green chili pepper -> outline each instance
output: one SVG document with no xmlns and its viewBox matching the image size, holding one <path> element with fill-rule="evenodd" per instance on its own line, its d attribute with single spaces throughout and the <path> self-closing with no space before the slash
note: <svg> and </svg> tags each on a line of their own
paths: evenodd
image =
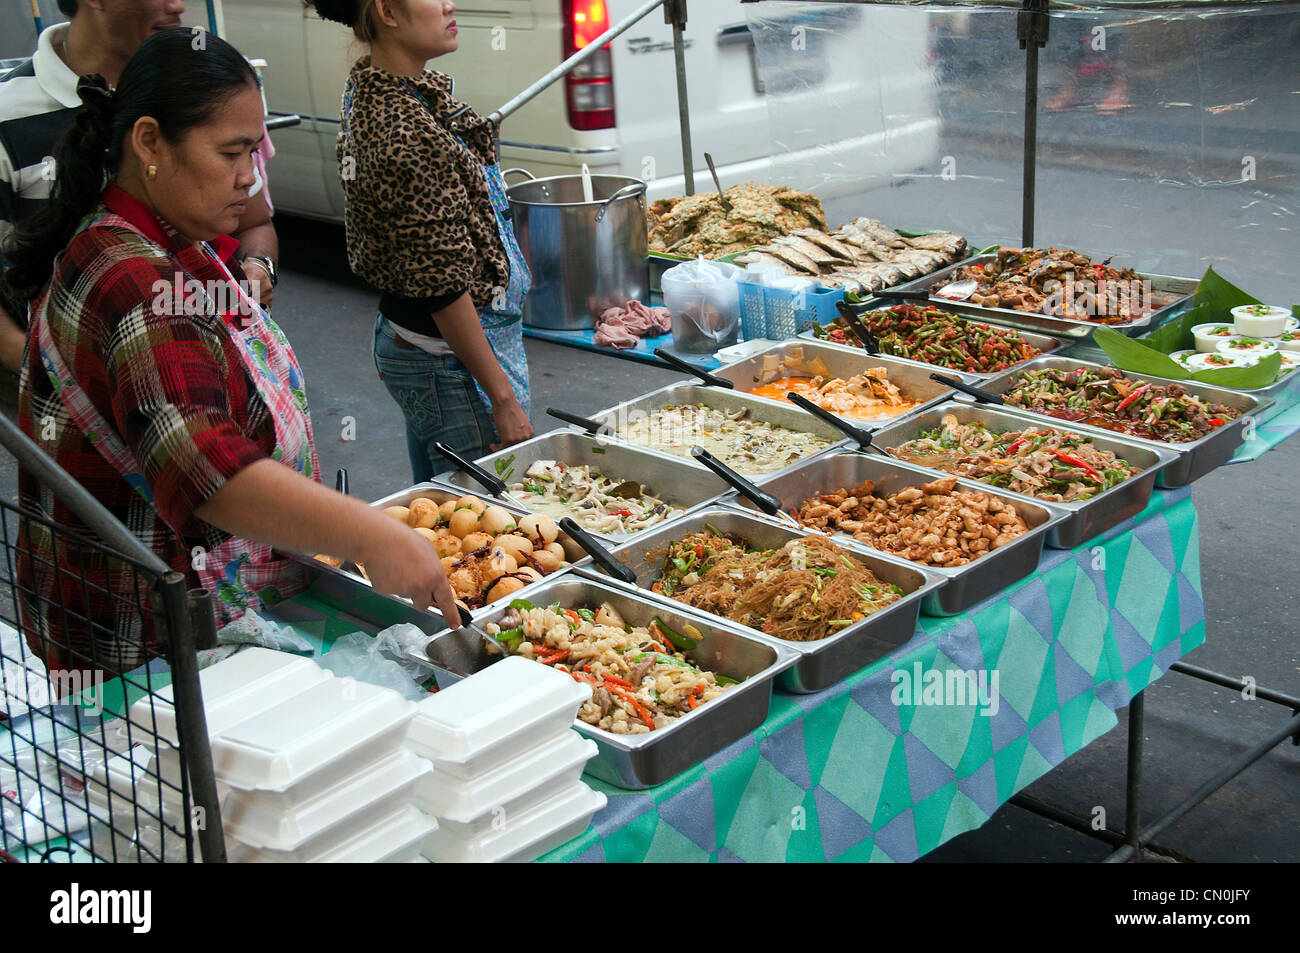
<svg viewBox="0 0 1300 953">
<path fill-rule="evenodd" d="M 679 633 L 666 624 L 657 614 L 652 620 L 653 624 L 658 628 L 675 648 L 681 651 L 688 651 L 697 647 L 697 641 Z"/>
</svg>

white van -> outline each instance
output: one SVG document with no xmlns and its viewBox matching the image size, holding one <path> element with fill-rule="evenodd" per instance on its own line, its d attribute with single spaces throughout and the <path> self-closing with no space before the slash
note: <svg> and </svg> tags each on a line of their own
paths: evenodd
<svg viewBox="0 0 1300 953">
<path fill-rule="evenodd" d="M 711 152 L 725 186 L 746 180 L 769 181 L 786 170 L 831 165 L 839 170 L 830 192 L 851 190 L 855 165 L 872 156 L 870 174 L 879 175 L 882 156 L 899 173 L 933 161 L 937 139 L 932 81 L 924 67 L 927 17 L 913 16 L 907 36 L 871 49 L 871 75 L 890 85 L 863 98 L 863 51 L 833 47 L 848 31 L 865 35 L 864 18 L 873 16 L 855 5 L 762 4 L 761 29 L 752 32 L 740 0 L 689 0 L 685 58 L 698 190 L 709 182 L 701 155 Z M 609 51 L 557 83 L 504 121 L 501 131 L 502 167 L 524 167 L 538 177 L 576 172 L 585 162 L 593 172 L 628 175 L 650 181 L 650 199 L 684 193 L 671 28 L 656 10 L 613 42 Z M 215 0 L 216 30 L 250 58 L 266 59 L 265 92 L 270 114 L 300 114 L 303 124 L 275 132 L 274 197 L 277 209 L 315 218 L 341 221 L 344 209 L 335 156 L 341 93 L 350 66 L 364 51 L 349 29 L 322 19 L 299 0 Z M 432 64 L 456 78 L 456 95 L 484 115 L 501 106 L 584 44 L 640 6 L 639 0 L 464 0 L 456 5 L 460 49 Z M 775 145 L 771 115 L 796 116 L 814 142 Z M 762 90 L 758 59 L 778 78 L 778 89 Z M 881 129 L 890 114 L 929 118 Z M 872 111 L 886 91 L 890 109 Z M 793 180 L 796 187 L 816 187 L 825 183 Z M 810 161 L 785 165 L 805 151 Z M 864 106 L 846 111 L 847 96 Z M 841 130 L 827 143 L 824 130 Z"/>
</svg>

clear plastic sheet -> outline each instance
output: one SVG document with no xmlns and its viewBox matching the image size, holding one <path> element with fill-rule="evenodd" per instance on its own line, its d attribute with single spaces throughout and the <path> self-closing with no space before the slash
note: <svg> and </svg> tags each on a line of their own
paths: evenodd
<svg viewBox="0 0 1300 953">
<path fill-rule="evenodd" d="M 1293 276 L 1300 240 L 1300 4 L 1263 3 L 1250 5 L 1190 4 L 1188 9 L 1158 9 L 1132 4 L 1050 15 L 1050 38 L 1040 57 L 1035 244 L 1066 246 L 1146 272 L 1197 277 L 1208 265 L 1267 301 L 1285 305 L 1300 301 Z M 1025 54 L 1018 46 L 1014 4 L 927 5 L 766 1 L 745 5 L 769 109 L 776 180 L 820 195 L 831 226 L 864 214 L 904 229 L 951 229 L 967 236 L 975 247 L 1021 244 Z"/>
</svg>

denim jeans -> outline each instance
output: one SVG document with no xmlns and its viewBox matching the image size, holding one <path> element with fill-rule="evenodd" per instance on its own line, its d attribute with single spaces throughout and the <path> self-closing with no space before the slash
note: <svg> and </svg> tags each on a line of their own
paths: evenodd
<svg viewBox="0 0 1300 953">
<path fill-rule="evenodd" d="M 375 324 L 373 352 L 375 366 L 383 383 L 403 413 L 413 481 L 417 483 L 430 479 L 434 474 L 455 467 L 432 448 L 435 442 L 442 441 L 471 460 L 488 454 L 495 435 L 487 409 L 476 390 L 472 375 L 455 355 L 436 356 L 419 349 L 406 349 L 396 346 L 394 329 L 380 314 Z"/>
</svg>

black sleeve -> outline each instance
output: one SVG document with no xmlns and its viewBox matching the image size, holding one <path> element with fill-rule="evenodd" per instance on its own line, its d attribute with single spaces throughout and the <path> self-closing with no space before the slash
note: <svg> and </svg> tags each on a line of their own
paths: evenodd
<svg viewBox="0 0 1300 953">
<path fill-rule="evenodd" d="M 449 306 L 467 292 L 469 288 L 465 287 L 443 294 L 414 298 L 385 292 L 381 295 L 379 307 L 385 318 L 415 333 L 424 334 L 435 337 L 442 337 L 433 315 Z"/>
</svg>

